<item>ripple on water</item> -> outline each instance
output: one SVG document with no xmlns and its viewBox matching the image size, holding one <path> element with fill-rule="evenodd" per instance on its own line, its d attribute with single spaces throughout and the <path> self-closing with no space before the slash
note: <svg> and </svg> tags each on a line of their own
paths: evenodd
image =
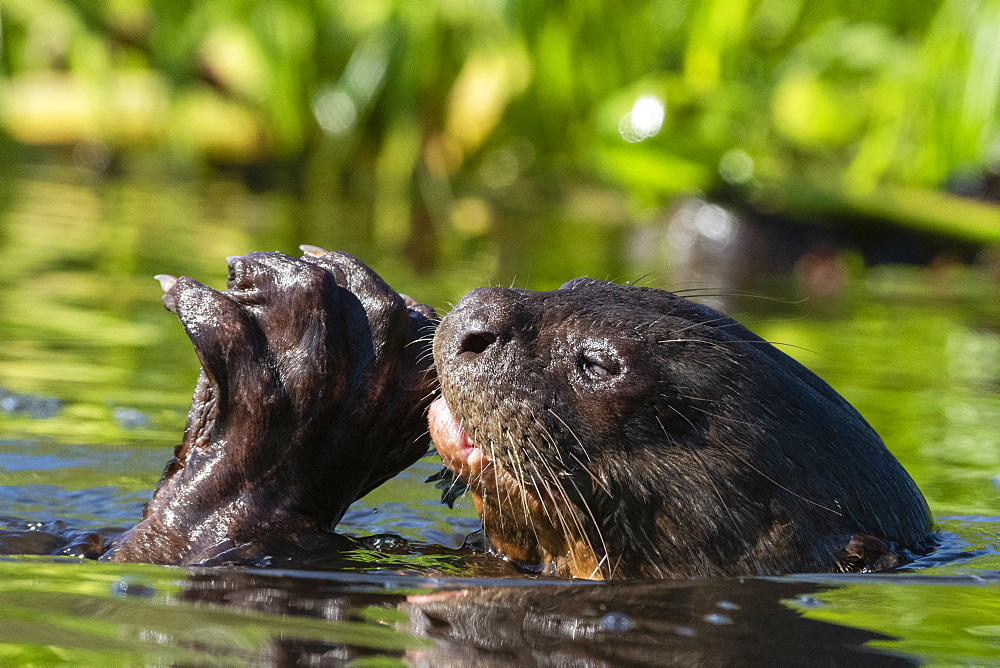
<svg viewBox="0 0 1000 668">
<path fill-rule="evenodd" d="M 152 491 L 130 492 L 114 486 L 105 486 L 73 490 L 46 484 L 16 486 L 0 485 L 0 505 L 4 510 L 4 514 L 40 522 L 46 522 L 61 519 L 74 529 L 93 529 L 111 526 L 129 526 L 135 523 L 141 514 L 143 505 L 148 501 Z"/>
</svg>

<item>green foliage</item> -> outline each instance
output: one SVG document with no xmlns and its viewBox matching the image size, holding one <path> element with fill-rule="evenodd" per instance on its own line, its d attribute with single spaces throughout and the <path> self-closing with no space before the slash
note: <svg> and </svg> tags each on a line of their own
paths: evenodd
<svg viewBox="0 0 1000 668">
<path fill-rule="evenodd" d="M 1000 0 L 934 0 L 918 3 L 884 3 L 856 0 L 650 0 L 632 3 L 517 3 L 506 0 L 436 0 L 432 2 L 319 0 L 218 0 L 209 4 L 168 0 L 2 0 L 2 128 L 28 145 L 94 143 L 128 154 L 150 145 L 170 162 L 280 163 L 290 185 L 335 204 L 337 218 L 369 239 L 406 237 L 418 265 L 433 265 L 441 238 L 455 235 L 456 197 L 475 196 L 503 223 L 512 191 L 524 192 L 535 211 L 578 182 L 625 190 L 635 208 L 664 203 L 677 193 L 735 188 L 755 202 L 787 188 L 821 189 L 843 211 L 865 210 L 862 200 L 894 187 L 936 189 L 955 171 L 995 169 L 1000 159 Z M 946 199 L 934 201 L 944 215 L 905 214 L 899 220 L 979 240 L 997 240 L 1000 215 L 985 211 L 986 225 L 969 227 Z M 657 101 L 660 119 L 638 134 L 630 128 L 629 111 L 644 94 Z M 539 192 L 530 187 L 539 181 L 556 185 Z"/>
</svg>

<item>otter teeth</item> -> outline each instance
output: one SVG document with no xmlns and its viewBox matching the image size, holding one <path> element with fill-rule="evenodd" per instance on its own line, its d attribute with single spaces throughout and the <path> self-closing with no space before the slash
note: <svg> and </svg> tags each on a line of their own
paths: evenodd
<svg viewBox="0 0 1000 668">
<path fill-rule="evenodd" d="M 164 293 L 169 291 L 174 285 L 178 279 L 174 276 L 167 274 L 156 274 L 153 278 L 159 282 Z"/>
<path fill-rule="evenodd" d="M 299 249 L 306 255 L 316 257 L 320 257 L 330 252 L 320 247 L 311 245 L 304 244 L 299 246 Z"/>
</svg>

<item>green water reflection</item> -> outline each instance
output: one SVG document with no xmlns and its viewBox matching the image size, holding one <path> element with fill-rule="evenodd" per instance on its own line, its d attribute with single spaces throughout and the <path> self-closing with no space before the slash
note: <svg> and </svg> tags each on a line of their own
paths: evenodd
<svg viewBox="0 0 1000 668">
<path fill-rule="evenodd" d="M 939 664 L 955 662 L 959 658 L 968 665 L 993 664 L 1000 649 L 1000 586 L 997 582 L 897 581 L 883 579 L 839 586 L 816 597 L 820 604 L 810 600 L 806 607 L 799 602 L 789 602 L 792 606 L 804 611 L 810 618 L 862 628 L 875 629 L 898 639 L 873 641 L 870 645 L 919 657 L 926 662 Z"/>
<path fill-rule="evenodd" d="M 199 605 L 178 599 L 187 574 L 177 569 L 136 565 L 118 567 L 104 564 L 55 562 L 26 558 L 17 562 L 0 562 L 0 662 L 10 665 L 68 663 L 84 665 L 143 664 L 253 665 L 269 656 L 269 643 L 279 638 L 345 644 L 393 654 L 426 646 L 428 641 L 391 628 L 392 611 L 367 610 L 366 621 L 329 620 L 247 611 L 234 607 Z"/>
</svg>

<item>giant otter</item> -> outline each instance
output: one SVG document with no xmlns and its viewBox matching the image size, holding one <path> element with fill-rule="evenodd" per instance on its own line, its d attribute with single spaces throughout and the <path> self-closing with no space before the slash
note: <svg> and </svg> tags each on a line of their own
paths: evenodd
<svg viewBox="0 0 1000 668">
<path fill-rule="evenodd" d="M 431 435 L 446 465 L 468 483 L 493 551 L 522 566 L 569 577 L 618 578 L 769 574 L 803 571 L 872 570 L 896 566 L 927 545 L 932 520 L 917 488 L 860 415 L 820 379 L 731 319 L 666 291 L 579 278 L 552 292 L 482 288 L 469 293 L 442 322 L 434 336 L 433 355 L 443 394 L 429 408 Z M 237 562 L 270 549 L 276 538 L 288 537 L 293 545 L 334 545 L 322 540 L 352 502 L 420 457 L 428 446 L 425 416 L 435 392 L 435 370 L 430 364 L 434 312 L 397 294 L 356 257 L 306 246 L 303 259 L 262 252 L 231 258 L 228 289 L 220 292 L 187 278 L 162 277 L 165 304 L 182 322 L 203 364 L 184 435 L 138 525 L 114 541 L 103 559 L 177 564 Z"/>
<path fill-rule="evenodd" d="M 306 246 L 301 260 L 278 253 L 258 252 L 229 259 L 228 290 L 219 292 L 186 277 L 161 276 L 166 307 L 178 316 L 196 350 L 202 366 L 183 437 L 138 525 L 114 541 L 104 560 L 186 564 L 239 557 L 278 537 L 319 537 L 339 521 L 349 504 L 424 455 L 428 445 L 425 412 L 433 393 L 433 373 L 429 367 L 433 311 L 397 294 L 363 263 L 349 255 Z"/>
<path fill-rule="evenodd" d="M 760 575 L 813 571 L 865 571 L 894 567 L 928 546 L 932 523 L 926 503 L 911 479 L 859 413 L 817 376 L 727 316 L 666 291 L 579 278 L 552 292 L 483 288 L 469 292 L 441 322 L 434 339 L 434 357 L 443 395 L 430 408 L 431 436 L 446 465 L 469 486 L 493 550 L 521 564 L 551 573 L 586 578 L 642 578 Z"/>
</svg>

